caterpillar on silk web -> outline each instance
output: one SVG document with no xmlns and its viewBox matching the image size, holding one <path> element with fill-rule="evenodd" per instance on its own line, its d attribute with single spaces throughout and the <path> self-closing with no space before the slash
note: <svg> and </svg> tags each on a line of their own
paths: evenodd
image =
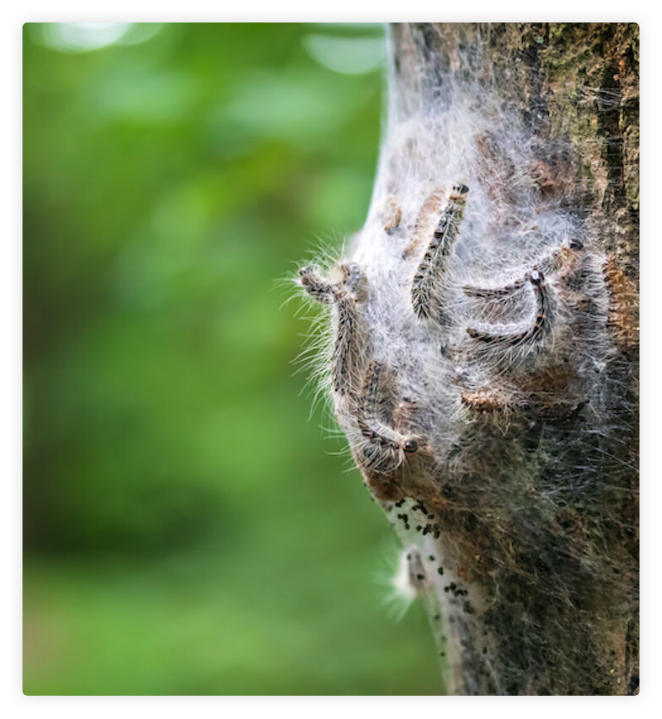
<svg viewBox="0 0 662 719">
<path fill-rule="evenodd" d="M 362 435 L 367 439 L 369 444 L 375 449 L 374 458 L 377 465 L 395 468 L 403 462 L 406 454 L 414 453 L 420 448 L 416 437 L 402 434 L 381 420 L 379 416 L 380 396 L 380 378 L 384 370 L 384 366 L 381 362 L 373 360 L 369 365 L 365 376 L 361 412 L 358 422 Z"/>
<path fill-rule="evenodd" d="M 435 285 L 439 281 L 439 277 L 445 270 L 445 263 L 452 249 L 463 216 L 466 199 L 465 195 L 470 190 L 467 186 L 460 184 L 454 185 L 447 205 L 441 217 L 422 260 L 413 278 L 411 289 L 411 301 L 415 314 L 421 319 L 429 318 L 432 310 L 431 301 Z"/>
<path fill-rule="evenodd" d="M 550 306 L 547 287 L 542 272 L 534 270 L 530 273 L 529 280 L 534 289 L 536 300 L 536 315 L 532 322 L 526 327 L 508 331 L 496 332 L 485 329 L 467 328 L 467 334 L 472 338 L 485 343 L 502 344 L 513 346 L 523 345 L 540 340 L 549 329 L 551 323 Z"/>
<path fill-rule="evenodd" d="M 332 305 L 335 315 L 336 330 L 331 363 L 332 386 L 335 392 L 342 396 L 351 394 L 353 368 L 360 350 L 357 337 L 358 329 L 358 304 L 365 299 L 365 278 L 358 263 L 348 263 L 339 266 L 341 278 L 336 284 L 323 279 L 315 266 L 306 266 L 299 271 L 301 285 L 312 298 L 324 304 Z"/>
</svg>

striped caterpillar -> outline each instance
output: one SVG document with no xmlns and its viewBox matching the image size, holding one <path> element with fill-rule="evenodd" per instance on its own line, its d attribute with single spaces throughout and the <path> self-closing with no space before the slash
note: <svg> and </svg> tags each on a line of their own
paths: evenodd
<svg viewBox="0 0 662 719">
<path fill-rule="evenodd" d="M 576 260 L 575 253 L 583 249 L 583 245 L 579 240 L 571 239 L 555 250 L 535 265 L 534 269 L 538 270 L 544 274 L 548 274 L 562 270 L 568 271 L 572 269 Z M 485 288 L 469 285 L 462 286 L 463 293 L 470 297 L 492 300 L 510 296 L 527 285 L 530 279 L 530 273 L 526 273 L 523 277 L 516 279 L 511 283 L 501 287 Z"/>
<path fill-rule="evenodd" d="M 602 271 L 609 294 L 609 312 L 607 322 L 607 326 L 616 345 L 624 351 L 637 345 L 638 339 L 638 333 L 637 290 L 635 285 L 618 266 L 614 257 L 610 257 L 603 264 Z"/>
<path fill-rule="evenodd" d="M 420 319 L 428 319 L 431 314 L 431 299 L 435 284 L 440 276 L 445 270 L 446 259 L 450 253 L 462 219 L 466 200 L 465 196 L 469 189 L 466 185 L 459 184 L 454 186 L 447 205 L 437 226 L 422 260 L 413 278 L 411 289 L 411 300 L 414 311 Z"/>
<path fill-rule="evenodd" d="M 403 258 L 407 258 L 413 255 L 418 251 L 420 246 L 425 242 L 438 223 L 438 218 L 440 210 L 445 193 L 442 189 L 437 189 L 427 196 L 418 214 L 414 228 L 412 237 L 403 254 Z"/>
<path fill-rule="evenodd" d="M 397 229 L 400 225 L 402 217 L 402 211 L 400 207 L 396 196 L 391 194 L 387 196 L 380 210 L 380 218 L 384 231 L 389 233 Z"/>
<path fill-rule="evenodd" d="M 299 273 L 301 285 L 312 298 L 324 304 L 330 305 L 334 308 L 337 327 L 332 355 L 331 370 L 333 389 L 340 396 L 352 395 L 352 370 L 356 363 L 360 348 L 358 322 L 359 324 L 358 303 L 365 301 L 365 277 L 358 263 L 340 265 L 341 280 L 335 284 L 323 279 L 315 266 L 307 266 L 300 269 Z"/>
<path fill-rule="evenodd" d="M 404 460 L 406 454 L 417 452 L 419 447 L 417 439 L 411 435 L 405 435 L 383 422 L 378 415 L 379 406 L 381 402 L 380 391 L 380 378 L 385 366 L 379 361 L 373 360 L 368 366 L 365 377 L 360 415 L 357 419 L 361 434 L 368 440 L 369 448 L 375 450 L 365 452 L 366 459 L 378 471 L 391 471 L 398 467 Z"/>
<path fill-rule="evenodd" d="M 516 346 L 539 341 L 549 329 L 551 319 L 550 314 L 550 303 L 543 273 L 538 270 L 533 270 L 529 275 L 529 280 L 533 287 L 536 298 L 536 315 L 532 323 L 526 328 L 513 331 L 499 333 L 487 330 L 481 330 L 473 328 L 467 328 L 467 334 L 472 338 L 485 343 L 502 344 L 510 346 Z"/>
</svg>

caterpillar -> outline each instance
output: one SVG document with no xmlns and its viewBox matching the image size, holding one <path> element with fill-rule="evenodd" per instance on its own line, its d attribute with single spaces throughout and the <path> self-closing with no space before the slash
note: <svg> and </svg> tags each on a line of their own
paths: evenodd
<svg viewBox="0 0 662 719">
<path fill-rule="evenodd" d="M 627 350 L 637 345 L 639 328 L 638 323 L 637 301 L 638 297 L 635 284 L 629 279 L 619 267 L 614 257 L 610 257 L 603 264 L 602 271 L 609 295 L 609 308 L 607 322 L 607 327 L 611 334 L 614 342 L 620 349 Z"/>
<path fill-rule="evenodd" d="M 384 230 L 389 233 L 397 229 L 400 225 L 402 217 L 402 211 L 396 196 L 392 194 L 386 196 L 383 204 L 380 210 L 379 217 Z"/>
<path fill-rule="evenodd" d="M 361 411 L 357 421 L 363 437 L 367 439 L 369 444 L 366 458 L 374 463 L 376 467 L 394 469 L 402 463 L 406 454 L 417 452 L 419 447 L 418 441 L 414 436 L 402 434 L 382 421 L 378 416 L 378 410 L 380 402 L 380 377 L 385 367 L 380 361 L 372 360 L 368 366 L 365 376 L 362 399 Z M 370 449 L 377 450 L 370 453 Z"/>
<path fill-rule="evenodd" d="M 299 273 L 301 284 L 312 298 L 324 304 L 330 304 L 334 308 L 336 329 L 331 364 L 331 371 L 333 390 L 340 396 L 351 395 L 353 388 L 352 379 L 354 366 L 360 353 L 359 322 L 358 303 L 365 299 L 365 277 L 357 262 L 338 266 L 342 279 L 337 283 L 332 283 L 321 278 L 316 267 L 308 266 L 301 269 Z"/>
<path fill-rule="evenodd" d="M 465 194 L 470 190 L 466 185 L 459 184 L 454 186 L 447 205 L 434 232 L 433 237 L 413 278 L 411 289 L 411 301 L 415 314 L 421 319 L 428 319 L 431 314 L 431 298 L 435 283 L 438 279 L 439 275 L 445 271 L 445 261 L 450 253 L 462 219 L 466 202 Z"/>
<path fill-rule="evenodd" d="M 315 300 L 325 304 L 332 304 L 337 298 L 339 288 L 335 285 L 326 281 L 320 277 L 318 268 L 314 264 L 300 268 L 299 273 L 300 283 L 306 292 Z"/>
<path fill-rule="evenodd" d="M 485 343 L 502 344 L 510 346 L 516 346 L 537 341 L 548 331 L 550 320 L 550 303 L 543 273 L 538 270 L 533 270 L 529 275 L 529 280 L 533 287 L 537 301 L 536 315 L 532 323 L 525 329 L 508 332 L 498 333 L 487 330 L 481 330 L 474 328 L 467 328 L 466 332 L 472 338 Z"/>
<path fill-rule="evenodd" d="M 465 390 L 461 391 L 460 395 L 461 403 L 471 409 L 482 413 L 497 412 L 503 412 L 509 408 L 509 404 L 501 393 L 489 387 L 482 387 L 472 392 Z"/>
<path fill-rule="evenodd" d="M 420 209 L 415 223 L 412 238 L 403 253 L 403 260 L 415 254 L 437 224 L 438 220 L 437 218 L 444 198 L 445 192 L 441 189 L 436 189 L 427 196 Z"/>
<path fill-rule="evenodd" d="M 570 270 L 574 265 L 576 258 L 574 253 L 579 252 L 583 247 L 583 243 L 576 239 L 571 239 L 542 259 L 534 268 L 546 274 L 563 270 Z M 487 299 L 498 299 L 512 295 L 527 285 L 530 278 L 528 273 L 503 287 L 485 288 L 469 285 L 464 285 L 462 289 L 465 295 L 476 298 Z"/>
<path fill-rule="evenodd" d="M 462 287 L 464 294 L 471 297 L 486 299 L 494 299 L 509 296 L 527 285 L 527 277 L 523 277 L 507 285 L 496 288 L 483 288 L 466 285 Z"/>
</svg>

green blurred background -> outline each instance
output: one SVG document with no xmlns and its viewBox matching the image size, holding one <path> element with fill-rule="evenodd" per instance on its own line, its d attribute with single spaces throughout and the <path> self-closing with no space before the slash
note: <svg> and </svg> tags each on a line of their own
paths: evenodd
<svg viewBox="0 0 662 719">
<path fill-rule="evenodd" d="M 24 37 L 24 692 L 37 694 L 440 694 L 436 653 L 422 608 L 414 604 L 399 622 L 389 606 L 387 580 L 398 546 L 388 524 L 341 453 L 345 443 L 320 427 L 331 423 L 320 405 L 310 415 L 312 392 L 294 363 L 309 327 L 299 299 L 283 304 L 293 291 L 278 280 L 294 275 L 297 263 L 322 243 L 333 246 L 360 227 L 367 211 L 377 157 L 383 86 L 383 29 L 379 26 L 276 24 L 119 25 L 27 24 Z"/>
</svg>

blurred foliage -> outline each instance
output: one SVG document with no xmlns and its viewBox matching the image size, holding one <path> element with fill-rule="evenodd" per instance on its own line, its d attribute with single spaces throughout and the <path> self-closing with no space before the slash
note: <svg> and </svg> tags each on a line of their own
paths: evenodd
<svg viewBox="0 0 662 719">
<path fill-rule="evenodd" d="M 389 614 L 384 585 L 397 547 L 389 528 L 341 451 L 345 444 L 319 427 L 332 424 L 320 406 L 310 416 L 311 392 L 293 365 L 309 323 L 296 316 L 299 300 L 283 305 L 293 288 L 278 285 L 320 241 L 333 246 L 361 225 L 368 207 L 377 156 L 383 80 L 375 50 L 383 54 L 383 29 L 375 26 L 273 25 L 58 26 L 28 24 L 24 28 L 24 691 L 29 694 L 425 694 L 441 692 L 435 651 L 421 606 L 414 606 L 399 623 Z"/>
</svg>

